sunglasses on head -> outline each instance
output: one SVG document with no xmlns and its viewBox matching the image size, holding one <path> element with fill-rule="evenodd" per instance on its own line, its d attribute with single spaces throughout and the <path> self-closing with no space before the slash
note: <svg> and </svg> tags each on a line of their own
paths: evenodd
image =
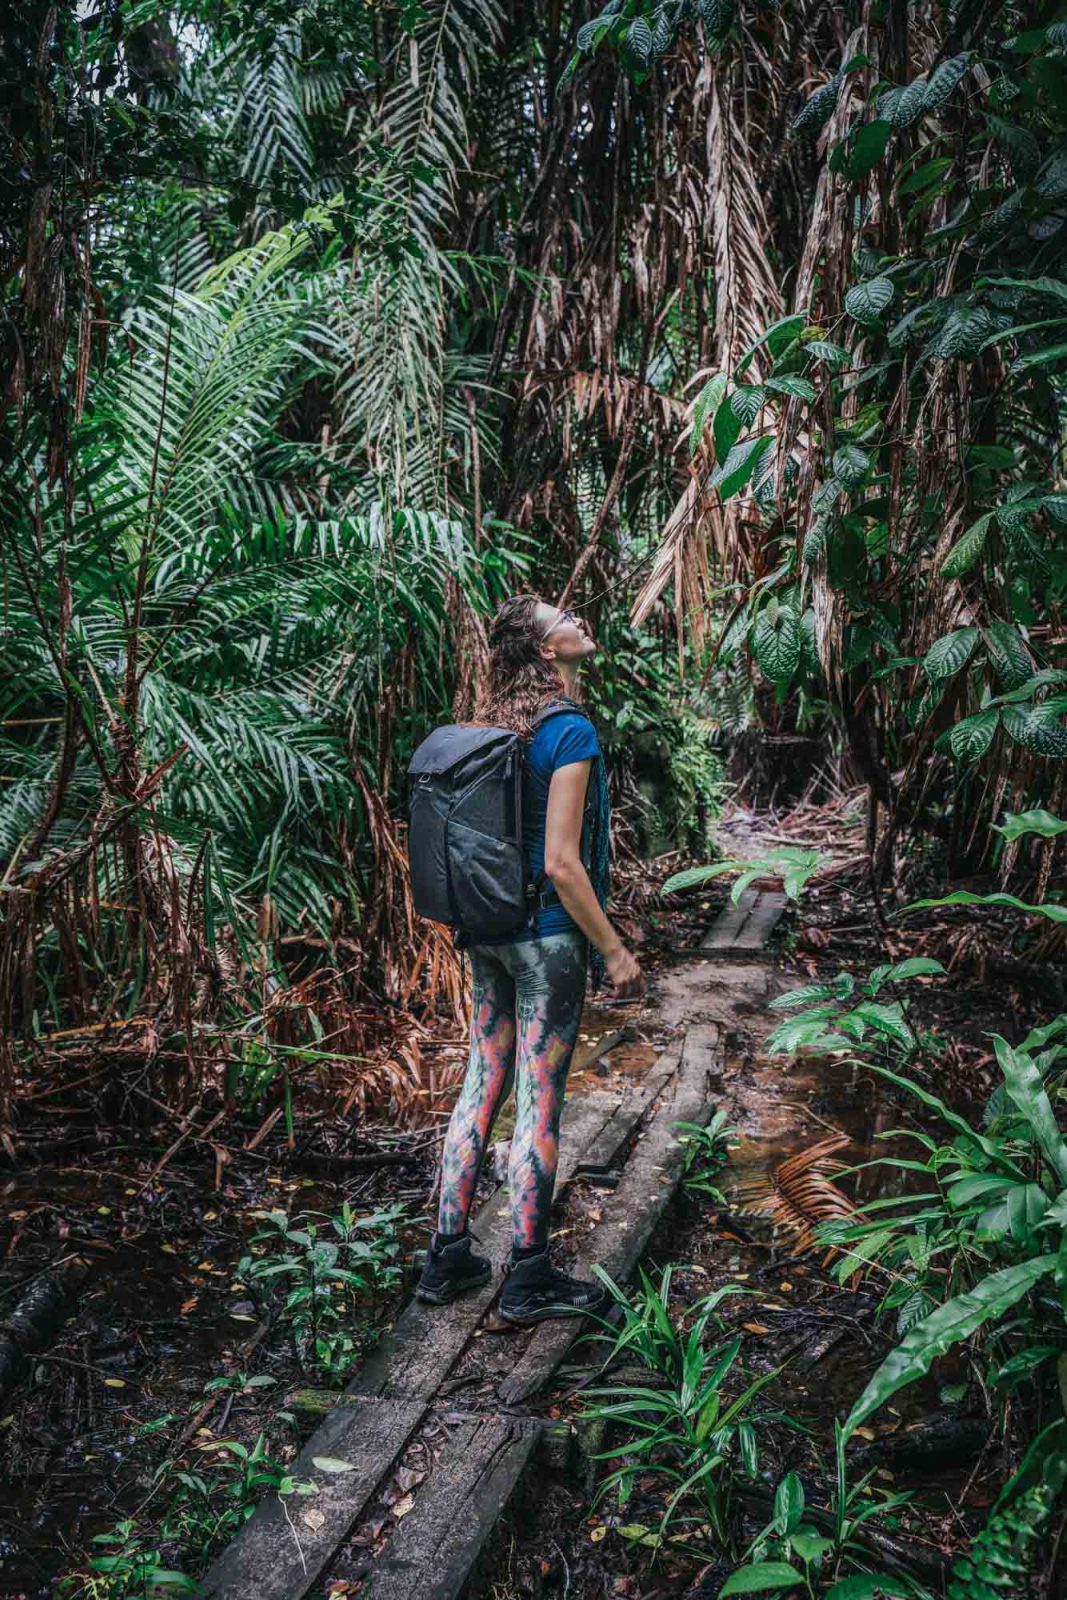
<svg viewBox="0 0 1067 1600">
<path fill-rule="evenodd" d="M 546 638 L 559 627 L 569 623 L 579 628 L 585 628 L 584 620 L 571 609 L 561 609 L 558 617 L 543 630 L 541 636 L 542 640 Z"/>
</svg>

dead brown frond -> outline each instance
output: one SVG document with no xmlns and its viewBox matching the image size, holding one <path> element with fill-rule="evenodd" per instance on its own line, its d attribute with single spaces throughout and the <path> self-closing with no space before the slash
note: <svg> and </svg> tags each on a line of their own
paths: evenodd
<svg viewBox="0 0 1067 1600">
<path fill-rule="evenodd" d="M 742 1186 L 739 1209 L 748 1213 L 768 1216 L 775 1228 L 792 1237 L 794 1254 L 801 1254 L 817 1244 L 814 1230 L 818 1224 L 835 1219 L 855 1220 L 857 1209 L 833 1181 L 834 1174 L 843 1170 L 843 1164 L 831 1157 L 850 1142 L 845 1134 L 836 1134 L 793 1155 Z"/>
</svg>

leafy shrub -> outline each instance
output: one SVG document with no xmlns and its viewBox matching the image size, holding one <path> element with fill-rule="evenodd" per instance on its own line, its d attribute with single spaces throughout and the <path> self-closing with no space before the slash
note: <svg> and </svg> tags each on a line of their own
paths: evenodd
<svg viewBox="0 0 1067 1600">
<path fill-rule="evenodd" d="M 756 1478 L 760 1469 L 756 1427 L 787 1419 L 772 1412 L 754 1413 L 753 1402 L 776 1372 L 748 1381 L 740 1364 L 741 1336 L 724 1337 L 715 1312 L 724 1296 L 738 1290 L 730 1284 L 694 1304 L 688 1329 L 673 1316 L 669 1305 L 672 1266 L 666 1266 L 655 1285 L 642 1268 L 639 1287 L 631 1297 L 601 1269 L 594 1269 L 610 1292 L 621 1321 L 604 1364 L 606 1368 L 623 1354 L 646 1370 L 647 1382 L 615 1382 L 589 1391 L 584 1418 L 625 1430 L 625 1438 L 600 1454 L 597 1459 L 622 1461 L 599 1485 L 596 1501 L 614 1491 L 620 1506 L 627 1504 L 638 1476 L 649 1474 L 664 1476 L 672 1487 L 657 1533 L 641 1528 L 641 1537 L 661 1543 L 674 1523 L 683 1520 L 683 1507 L 690 1498 L 700 1510 L 692 1520 L 708 1524 L 717 1542 L 730 1547 L 736 1537 L 734 1482 L 740 1476 Z"/>
<path fill-rule="evenodd" d="M 282 1210 L 259 1213 L 267 1225 L 252 1238 L 252 1252 L 240 1259 L 238 1271 L 291 1335 L 298 1358 L 332 1378 L 342 1378 L 374 1339 L 373 1313 L 381 1296 L 397 1287 L 401 1275 L 398 1227 L 405 1211 L 396 1204 L 359 1217 L 346 1202 L 339 1216 L 327 1218 L 324 1230 L 314 1215 L 291 1218 Z M 279 1305 L 272 1291 L 275 1283 L 287 1290 Z"/>
<path fill-rule="evenodd" d="M 1009 1389 L 1065 1347 L 1061 1295 L 1047 1292 L 1047 1281 L 1057 1271 L 1067 1214 L 1067 1145 L 1059 1129 L 1046 1081 L 1057 1082 L 1067 1053 L 1067 1016 L 1061 1016 L 1013 1046 L 997 1035 L 993 1042 L 1003 1081 L 990 1098 L 983 1127 L 974 1126 L 928 1090 L 883 1066 L 873 1068 L 939 1116 L 949 1135 L 940 1142 L 922 1131 L 898 1130 L 880 1137 L 909 1137 L 922 1147 L 921 1158 L 883 1157 L 878 1164 L 925 1179 L 923 1192 L 879 1199 L 861 1208 L 866 1220 L 856 1225 L 830 1221 L 819 1229 L 820 1238 L 844 1253 L 837 1274 L 881 1273 L 890 1281 L 883 1304 L 896 1312 L 901 1342 L 875 1373 L 852 1409 L 847 1426 L 851 1431 L 899 1389 L 925 1375 L 936 1356 L 982 1329 L 984 1359 L 992 1383 Z"/>
</svg>

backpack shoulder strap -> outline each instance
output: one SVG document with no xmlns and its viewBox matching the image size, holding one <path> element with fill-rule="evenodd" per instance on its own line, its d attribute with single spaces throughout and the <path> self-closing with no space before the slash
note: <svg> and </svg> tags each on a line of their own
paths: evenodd
<svg viewBox="0 0 1067 1600">
<path fill-rule="evenodd" d="M 569 712 L 578 714 L 592 722 L 590 714 L 581 703 L 565 698 L 558 698 L 547 703 L 534 717 L 531 722 L 531 734 L 537 731 L 544 722 L 557 715 Z"/>
</svg>

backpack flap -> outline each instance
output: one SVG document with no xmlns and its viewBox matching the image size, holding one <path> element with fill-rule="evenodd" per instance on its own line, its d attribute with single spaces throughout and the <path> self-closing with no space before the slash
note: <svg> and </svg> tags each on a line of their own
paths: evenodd
<svg viewBox="0 0 1067 1600">
<path fill-rule="evenodd" d="M 451 725 L 436 730 L 417 748 L 408 769 L 412 781 L 408 843 L 412 890 L 416 910 L 423 916 L 445 923 L 474 941 L 517 929 L 526 915 L 526 879 L 521 830 L 521 745 L 516 735 L 507 729 Z"/>
<path fill-rule="evenodd" d="M 422 741 L 415 751 L 408 768 L 409 777 L 417 778 L 423 775 L 443 775 L 470 758 L 489 751 L 499 742 L 514 742 L 515 736 L 509 730 L 482 726 L 446 725 L 435 730 Z"/>
</svg>

